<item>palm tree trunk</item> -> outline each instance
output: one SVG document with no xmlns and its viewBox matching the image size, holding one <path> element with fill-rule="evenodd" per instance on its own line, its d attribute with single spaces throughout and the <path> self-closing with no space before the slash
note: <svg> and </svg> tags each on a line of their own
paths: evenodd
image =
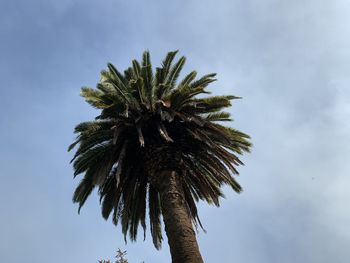
<svg viewBox="0 0 350 263">
<path fill-rule="evenodd" d="M 168 239 L 172 259 L 172 263 L 204 263 L 200 253 L 192 223 L 189 215 L 189 211 L 185 199 L 181 180 L 176 172 L 172 171 L 163 171 L 158 174 L 157 183 L 157 187 L 160 194 L 161 203 L 163 218 L 165 225 L 165 229 Z"/>
</svg>

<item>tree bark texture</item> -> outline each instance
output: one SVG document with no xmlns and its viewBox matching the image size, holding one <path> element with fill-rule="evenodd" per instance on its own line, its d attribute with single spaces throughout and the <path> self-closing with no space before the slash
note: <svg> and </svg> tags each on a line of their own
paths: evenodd
<svg viewBox="0 0 350 263">
<path fill-rule="evenodd" d="M 189 214 L 189 210 L 184 195 L 181 179 L 175 171 L 163 171 L 157 174 L 156 186 L 160 194 L 161 204 L 164 223 L 170 249 L 172 259 L 172 263 L 204 263 L 200 253 L 192 223 Z"/>
</svg>

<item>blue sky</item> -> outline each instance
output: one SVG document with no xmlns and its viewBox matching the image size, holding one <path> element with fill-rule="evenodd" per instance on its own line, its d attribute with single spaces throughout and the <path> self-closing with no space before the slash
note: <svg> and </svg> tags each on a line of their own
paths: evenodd
<svg viewBox="0 0 350 263">
<path fill-rule="evenodd" d="M 2 262 L 96 262 L 100 258 L 112 258 L 116 248 L 127 249 L 130 263 L 142 262 L 151 263 L 170 262 L 170 257 L 166 240 L 161 251 L 154 250 L 150 238 L 125 245 L 119 228 L 102 219 L 97 196 L 92 196 L 79 216 L 71 201 L 72 193 L 79 180 L 73 180 L 67 147 L 74 139 L 73 128 L 78 122 L 91 119 L 98 114 L 79 97 L 80 86 L 94 86 L 99 79 L 99 73 L 110 61 L 123 70 L 133 58 L 139 58 L 145 49 L 150 49 L 154 66 L 158 65 L 167 51 L 177 49 L 188 58 L 184 72 L 196 69 L 200 73 L 217 72 L 219 81 L 210 86 L 214 94 L 232 94 L 244 97 L 231 108 L 235 121 L 232 126 L 251 134 L 254 145 L 252 153 L 243 157 L 246 166 L 241 168 L 239 181 L 245 190 L 240 196 L 226 189 L 226 198 L 219 209 L 200 203 L 200 216 L 208 233 L 198 233 L 200 249 L 206 262 L 254 262 L 348 263 L 350 238 L 349 186 L 350 114 L 350 57 L 349 0 L 306 0 L 284 1 L 270 0 L 198 1 L 70 1 L 68 0 L 0 1 L 0 77 L 1 81 L 0 129 L 0 253 Z"/>
</svg>

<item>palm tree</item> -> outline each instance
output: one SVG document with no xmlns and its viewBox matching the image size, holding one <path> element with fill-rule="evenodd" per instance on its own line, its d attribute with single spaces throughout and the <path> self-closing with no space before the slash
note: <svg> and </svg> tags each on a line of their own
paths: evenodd
<svg viewBox="0 0 350 263">
<path fill-rule="evenodd" d="M 249 136 L 237 130 L 222 125 L 217 122 L 231 121 L 229 113 L 221 110 L 231 105 L 231 100 L 240 98 L 233 96 L 213 96 L 205 97 L 207 85 L 215 80 L 215 74 L 208 74 L 196 80 L 196 71 L 191 72 L 178 82 L 177 80 L 185 62 L 185 57 L 181 57 L 176 63 L 172 63 L 178 51 L 170 52 L 153 74 L 149 51 L 144 51 L 141 63 L 133 59 L 132 66 L 121 73 L 112 64 L 108 64 L 108 69 L 101 72 L 101 79 L 96 88 L 82 87 L 81 94 L 90 105 L 100 110 L 100 114 L 92 121 L 83 122 L 74 127 L 77 138 L 69 150 L 79 145 L 73 159 L 74 175 L 85 174 L 74 192 L 73 202 L 79 203 L 79 211 L 94 188 L 98 188 L 102 210 L 102 216 L 107 220 L 110 215 L 115 226 L 120 220 L 125 241 L 128 233 L 132 242 L 136 239 L 140 223 L 145 237 L 146 223 L 146 208 L 148 204 L 150 230 L 154 245 L 158 250 L 161 246 L 162 238 L 161 215 L 164 222 L 173 263 L 203 262 L 198 246 L 193 226 L 201 225 L 195 203 L 201 199 L 219 207 L 219 198 L 223 196 L 221 185 L 228 184 L 235 192 L 241 192 L 241 187 L 232 176 L 238 174 L 236 167 L 243 164 L 237 156 L 250 150 Z"/>
</svg>

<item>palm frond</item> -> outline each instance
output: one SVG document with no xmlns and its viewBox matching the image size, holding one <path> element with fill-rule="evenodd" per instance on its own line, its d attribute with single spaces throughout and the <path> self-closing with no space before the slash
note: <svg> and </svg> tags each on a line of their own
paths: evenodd
<svg viewBox="0 0 350 263">
<path fill-rule="evenodd" d="M 149 207 L 150 225 L 150 229 L 152 236 L 154 246 L 158 249 L 162 248 L 161 247 L 161 243 L 163 239 L 162 236 L 161 223 L 160 219 L 161 215 L 161 206 L 160 201 L 159 194 L 154 188 L 151 184 L 149 187 L 149 195 L 148 193 L 149 198 L 148 203 Z"/>
<path fill-rule="evenodd" d="M 90 177 L 88 172 L 87 175 L 81 180 L 74 193 L 73 198 L 73 202 L 75 203 L 79 203 L 79 207 L 78 212 L 79 214 L 82 207 L 86 201 L 89 195 L 90 195 L 94 188 L 94 184 L 93 184 L 91 176 Z"/>
<path fill-rule="evenodd" d="M 145 51 L 143 54 L 142 66 L 141 73 L 142 77 L 144 81 L 144 85 L 145 93 L 147 100 L 148 105 L 150 105 L 150 107 L 153 103 L 152 99 L 153 95 L 153 75 L 151 62 L 150 57 L 150 55 L 148 51 Z"/>
<path fill-rule="evenodd" d="M 173 88 L 178 77 L 185 63 L 186 59 L 185 57 L 181 57 L 176 64 L 173 65 L 166 80 L 166 86 L 167 84 L 170 88 L 171 89 Z"/>
<path fill-rule="evenodd" d="M 205 117 L 206 120 L 209 121 L 213 122 L 218 121 L 232 121 L 231 117 L 230 119 L 231 114 L 227 112 L 222 111 L 220 112 L 216 112 L 207 114 Z"/>
</svg>

